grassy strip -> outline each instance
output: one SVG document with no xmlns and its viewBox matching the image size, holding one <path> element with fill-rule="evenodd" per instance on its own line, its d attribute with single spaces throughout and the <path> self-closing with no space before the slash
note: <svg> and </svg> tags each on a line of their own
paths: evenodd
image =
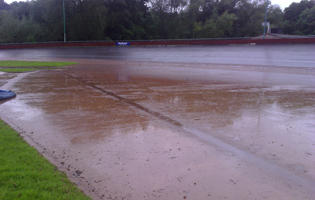
<svg viewBox="0 0 315 200">
<path fill-rule="evenodd" d="M 0 68 L 0 71 L 5 72 L 16 73 L 25 72 L 38 70 L 38 67 L 37 69 L 33 68 Z"/>
<path fill-rule="evenodd" d="M 47 69 L 48 66 L 51 70 L 54 67 L 61 67 L 63 66 L 77 64 L 74 62 L 55 62 L 37 61 L 0 61 L 0 71 L 5 72 L 11 72 L 16 73 L 23 72 L 34 71 L 40 69 Z M 6 68 L 1 68 L 1 67 L 5 67 Z M 15 68 L 10 68 L 10 67 L 14 67 Z"/>
<path fill-rule="evenodd" d="M 42 199 L 49 200 L 62 199 L 66 200 L 71 199 L 91 199 L 86 196 L 72 183 L 68 180 L 65 174 L 57 170 L 55 166 L 39 154 L 35 148 L 31 147 L 21 138 L 17 132 L 0 120 L 0 189 L 0 199 Z"/>
<path fill-rule="evenodd" d="M 37 61 L 0 61 L 0 66 L 9 67 L 58 67 L 63 66 L 77 64 L 74 62 L 55 62 Z"/>
</svg>

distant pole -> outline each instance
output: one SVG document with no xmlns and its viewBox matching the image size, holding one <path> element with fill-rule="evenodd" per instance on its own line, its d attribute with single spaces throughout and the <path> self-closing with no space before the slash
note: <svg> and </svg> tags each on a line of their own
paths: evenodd
<svg viewBox="0 0 315 200">
<path fill-rule="evenodd" d="M 265 18 L 264 31 L 263 35 L 263 39 L 265 39 L 265 31 L 266 27 L 267 23 L 266 25 L 267 19 L 267 14 L 268 4 L 268 0 L 267 1 L 266 9 Z"/>
<path fill-rule="evenodd" d="M 63 17 L 64 31 L 64 43 L 66 43 L 66 34 L 65 21 L 65 1 L 63 0 Z"/>
</svg>

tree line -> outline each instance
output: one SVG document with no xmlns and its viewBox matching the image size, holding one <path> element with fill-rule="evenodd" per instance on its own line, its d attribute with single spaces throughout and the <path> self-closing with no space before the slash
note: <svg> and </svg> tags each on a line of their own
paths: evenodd
<svg viewBox="0 0 315 200">
<path fill-rule="evenodd" d="M 135 40 L 213 38 L 250 37 L 263 34 L 262 22 L 264 22 L 267 0 L 64 0 L 65 6 L 65 22 L 67 41 L 110 40 Z M 25 2 L 15 2 L 8 4 L 0 0 L 0 43 L 42 42 L 55 41 L 64 41 L 63 0 L 33 0 Z M 293 3 L 282 11 L 279 6 L 271 4 L 269 0 L 268 5 L 267 21 L 270 22 L 272 28 L 282 28 L 284 34 L 308 35 L 315 35 L 315 0 L 303 0 L 298 3 Z"/>
</svg>

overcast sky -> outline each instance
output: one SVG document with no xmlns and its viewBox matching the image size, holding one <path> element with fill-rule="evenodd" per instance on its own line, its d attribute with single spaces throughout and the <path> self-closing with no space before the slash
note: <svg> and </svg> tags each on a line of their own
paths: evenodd
<svg viewBox="0 0 315 200">
<path fill-rule="evenodd" d="M 280 6 L 282 10 L 287 7 L 293 2 L 300 2 L 300 0 L 271 0 L 272 4 L 276 4 L 280 5 Z M 4 0 L 5 2 L 9 4 L 14 1 L 17 1 L 15 0 Z M 21 1 L 25 1 L 27 0 L 23 0 Z M 19 1 L 21 0 L 17 0 Z"/>
</svg>

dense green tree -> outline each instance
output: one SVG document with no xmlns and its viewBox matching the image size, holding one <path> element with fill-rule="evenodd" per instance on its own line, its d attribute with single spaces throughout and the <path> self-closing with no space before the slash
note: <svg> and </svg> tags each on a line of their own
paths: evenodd
<svg viewBox="0 0 315 200">
<path fill-rule="evenodd" d="M 4 0 L 0 0 L 0 10 L 9 10 L 9 6 L 10 8 L 9 4 L 5 3 Z"/>
<path fill-rule="evenodd" d="M 232 14 L 229 14 L 227 10 L 220 16 L 215 15 L 215 16 L 206 21 L 205 25 L 202 27 L 200 27 L 200 22 L 195 24 L 195 29 L 197 36 L 197 37 L 204 38 L 219 38 L 230 37 L 233 33 L 233 24 L 237 19 L 236 15 Z"/>
<path fill-rule="evenodd" d="M 128 40 L 163 39 L 208 38 L 249 37 L 260 35 L 263 31 L 262 23 L 265 17 L 266 0 L 65 0 L 67 41 L 98 40 Z M 14 2 L 9 5 L 0 0 L 0 42 L 24 42 L 63 41 L 63 0 L 33 0 L 25 2 Z M 271 22 L 271 27 L 284 28 L 284 33 L 291 34 L 314 34 L 314 12 L 315 0 L 303 0 L 299 3 L 293 3 L 283 11 L 278 6 L 272 5 L 269 0 L 267 21 Z"/>
<path fill-rule="evenodd" d="M 44 36 L 45 37 L 40 40 L 43 41 L 63 41 L 63 16 L 62 1 L 60 0 L 38 0 L 29 2 L 31 5 L 31 15 L 33 20 L 41 25 L 42 32 Z"/>
<path fill-rule="evenodd" d="M 293 3 L 288 7 L 284 9 L 284 33 L 289 34 L 293 34 L 297 31 L 297 27 L 296 26 L 302 12 L 306 9 L 311 9 L 315 4 L 315 0 L 302 0 L 301 2 L 297 3 Z"/>
<path fill-rule="evenodd" d="M 0 42 L 7 43 L 14 43 L 31 42 L 35 42 L 39 40 L 37 40 L 40 36 L 41 32 L 40 25 L 32 20 L 31 18 L 26 18 L 28 17 L 23 16 L 21 20 L 13 17 L 14 16 L 10 13 L 1 11 L 0 14 L 0 20 L 1 24 L 0 29 Z"/>
<path fill-rule="evenodd" d="M 283 13 L 281 9 L 278 5 L 270 5 L 268 8 L 268 15 L 267 13 L 268 18 L 267 19 L 270 24 L 271 28 L 283 28 Z"/>
<path fill-rule="evenodd" d="M 184 17 L 184 12 L 189 1 L 185 0 L 151 0 L 150 3 L 152 5 L 151 8 L 152 17 L 155 24 L 154 29 L 157 34 L 156 35 L 157 39 L 179 39 L 185 37 L 186 34 L 188 34 L 184 28 L 188 25 L 183 23 L 183 19 L 188 19 Z"/>
<path fill-rule="evenodd" d="M 166 38 L 164 39 L 168 38 L 171 26 L 169 24 L 170 20 L 170 16 L 169 11 L 167 4 L 165 0 L 155 0 L 150 2 L 151 4 L 151 11 L 154 22 L 154 31 L 155 29 L 157 39 Z"/>
<path fill-rule="evenodd" d="M 315 6 L 314 6 L 310 9 L 308 8 L 303 11 L 301 15 L 300 15 L 298 20 L 296 24 L 296 26 L 297 30 L 294 32 L 295 34 L 306 35 L 315 35 Z"/>
<path fill-rule="evenodd" d="M 116 40 L 135 40 L 146 39 L 151 38 L 146 34 L 151 30 L 149 25 L 151 18 L 150 14 L 146 5 L 147 1 L 145 0 L 106 0 L 105 5 L 107 9 L 107 18 L 105 28 L 105 33 L 108 38 Z"/>
<path fill-rule="evenodd" d="M 27 2 L 14 2 L 10 4 L 10 10 L 14 17 L 19 19 L 20 21 L 24 17 L 28 18 L 30 14 L 31 6 L 31 4 Z"/>
<path fill-rule="evenodd" d="M 69 0 L 66 5 L 67 5 L 66 9 L 67 13 L 66 17 L 67 21 L 66 25 L 67 29 L 67 36 L 68 40 L 76 41 L 85 40 L 101 40 L 106 39 L 104 34 L 105 26 L 106 14 L 107 10 L 102 0 L 95 0 L 91 1 L 87 0 Z"/>
<path fill-rule="evenodd" d="M 188 38 L 196 38 L 198 32 L 200 31 L 202 23 L 198 23 L 197 21 L 200 17 L 201 11 L 201 7 L 203 4 L 204 0 L 191 0 L 187 10 L 184 15 L 184 20 L 186 25 L 187 33 L 186 33 Z"/>
</svg>

